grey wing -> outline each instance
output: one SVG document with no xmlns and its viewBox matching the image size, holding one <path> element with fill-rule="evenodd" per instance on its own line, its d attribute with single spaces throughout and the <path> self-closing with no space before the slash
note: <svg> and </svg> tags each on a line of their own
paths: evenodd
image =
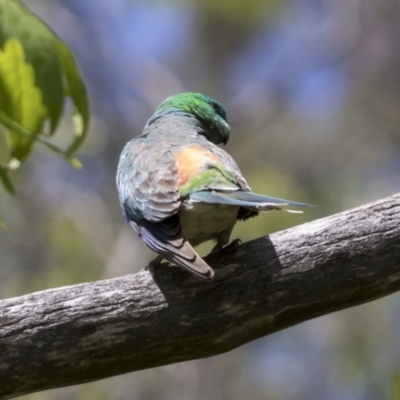
<svg viewBox="0 0 400 400">
<path fill-rule="evenodd" d="M 211 279 L 214 275 L 213 271 L 207 264 L 196 252 L 190 244 L 184 237 L 177 213 L 181 204 L 178 186 L 178 173 L 176 163 L 168 147 L 159 142 L 155 142 L 148 139 L 139 138 L 129 142 L 122 152 L 117 173 L 117 182 L 122 208 L 125 216 L 136 232 L 151 249 L 182 268 L 203 279 Z"/>
<path fill-rule="evenodd" d="M 126 145 L 121 155 L 118 167 L 117 176 L 117 183 L 121 204 L 127 219 L 132 220 L 137 222 L 144 218 L 149 221 L 161 221 L 177 213 L 181 204 L 180 200 L 177 175 L 178 176 L 176 163 L 168 147 L 147 138 L 139 138 L 131 141 Z"/>
<path fill-rule="evenodd" d="M 196 276 L 206 280 L 212 279 L 214 275 L 214 271 L 197 253 L 188 241 L 184 238 L 178 215 L 174 215 L 168 219 L 160 222 L 156 222 L 142 221 L 139 226 L 132 222 L 132 226 L 146 244 L 146 245 L 169 261 L 191 273 Z"/>
</svg>

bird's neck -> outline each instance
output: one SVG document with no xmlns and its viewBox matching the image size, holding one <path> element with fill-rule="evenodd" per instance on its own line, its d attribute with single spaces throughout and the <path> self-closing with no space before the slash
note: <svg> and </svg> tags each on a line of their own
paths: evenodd
<svg viewBox="0 0 400 400">
<path fill-rule="evenodd" d="M 200 122 L 193 115 L 182 112 L 173 112 L 169 113 L 162 113 L 153 115 L 147 123 L 142 134 L 146 136 L 155 134 L 159 135 L 172 136 L 198 137 L 201 133 L 203 128 Z"/>
</svg>

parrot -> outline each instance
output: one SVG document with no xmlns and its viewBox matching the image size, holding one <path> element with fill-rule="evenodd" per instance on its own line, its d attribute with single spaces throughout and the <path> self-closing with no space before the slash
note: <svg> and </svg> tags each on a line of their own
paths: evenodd
<svg viewBox="0 0 400 400">
<path fill-rule="evenodd" d="M 245 220 L 258 215 L 261 211 L 282 210 L 290 212 L 304 212 L 289 207 L 303 208 L 311 205 L 253 193 L 234 159 L 218 145 L 228 143 L 230 130 L 225 109 L 219 102 L 200 93 L 186 92 L 171 96 L 161 103 L 147 122 L 141 135 L 130 140 L 122 150 L 118 164 L 116 180 L 123 215 L 143 242 L 158 255 L 149 265 L 154 268 L 160 266 L 164 259 L 200 278 L 210 281 L 214 276 L 214 271 L 196 251 L 194 247 L 206 241 L 213 240 L 217 243 L 212 251 L 221 251 L 228 245 L 231 233 L 237 221 Z"/>
</svg>

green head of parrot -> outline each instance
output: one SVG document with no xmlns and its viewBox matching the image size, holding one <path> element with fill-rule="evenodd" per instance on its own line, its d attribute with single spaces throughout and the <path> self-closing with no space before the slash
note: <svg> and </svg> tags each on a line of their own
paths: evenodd
<svg viewBox="0 0 400 400">
<path fill-rule="evenodd" d="M 223 106 L 215 100 L 202 94 L 193 92 L 188 92 L 175 95 L 168 98 L 159 105 L 156 111 L 147 124 L 149 124 L 163 115 L 173 113 L 179 113 L 188 114 L 195 117 L 201 128 L 199 132 L 205 136 L 209 141 L 215 144 L 226 144 L 229 139 L 230 128 L 227 122 L 226 112 Z"/>
</svg>

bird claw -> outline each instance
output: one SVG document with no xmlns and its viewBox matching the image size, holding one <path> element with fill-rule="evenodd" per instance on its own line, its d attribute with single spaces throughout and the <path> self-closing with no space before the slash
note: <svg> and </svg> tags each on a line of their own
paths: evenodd
<svg viewBox="0 0 400 400">
<path fill-rule="evenodd" d="M 150 262 L 145 268 L 146 269 L 150 272 L 150 273 L 154 280 L 155 279 L 156 273 L 156 269 L 162 266 L 163 257 L 162 256 L 158 256 Z"/>
<path fill-rule="evenodd" d="M 232 252 L 236 251 L 242 242 L 241 239 L 237 238 L 230 243 L 223 247 L 218 244 L 217 243 L 211 251 L 210 254 L 223 253 Z"/>
<path fill-rule="evenodd" d="M 241 244 L 242 243 L 241 239 L 237 238 L 238 239 L 235 239 L 230 243 L 221 249 L 224 251 L 236 251 Z"/>
</svg>

